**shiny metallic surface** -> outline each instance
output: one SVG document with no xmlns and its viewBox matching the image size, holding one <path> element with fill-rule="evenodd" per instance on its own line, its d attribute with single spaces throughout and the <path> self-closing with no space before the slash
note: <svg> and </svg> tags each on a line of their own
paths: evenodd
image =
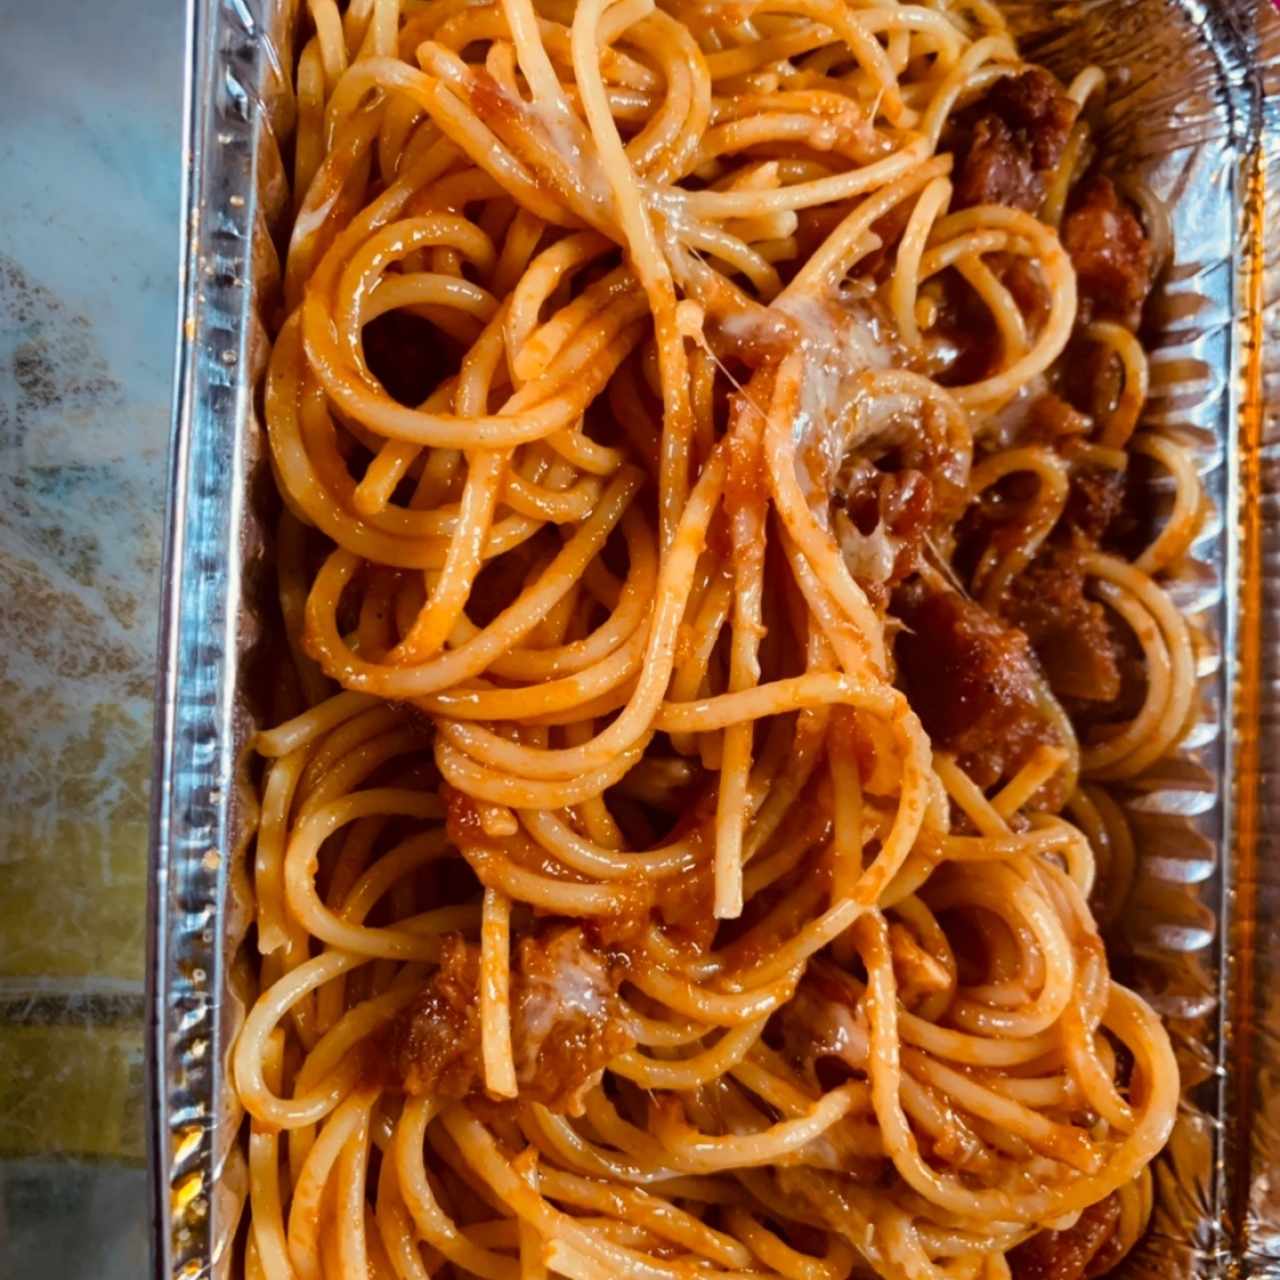
<svg viewBox="0 0 1280 1280">
<path fill-rule="evenodd" d="M 1197 630 L 1201 699 L 1183 750 L 1150 771 L 1122 795 L 1140 850 L 1137 883 L 1110 941 L 1118 973 L 1155 1003 L 1170 1027 L 1184 1077 L 1184 1101 L 1172 1142 L 1155 1167 L 1156 1203 L 1150 1233 L 1120 1269 L 1125 1277 L 1280 1276 L 1280 933 L 1267 927 L 1280 910 L 1280 344 L 1280 16 L 1259 0 L 1015 0 L 1008 7 L 1028 55 L 1066 74 L 1092 61 L 1107 71 L 1111 89 L 1099 143 L 1118 176 L 1147 185 L 1172 211 L 1173 256 L 1151 308 L 1152 394 L 1145 423 L 1192 443 L 1214 510 L 1170 590 Z M 228 1053 L 249 995 L 248 970 L 236 962 L 248 920 L 245 854 L 256 817 L 243 752 L 254 723 L 256 602 L 268 579 L 260 509 L 271 500 L 254 400 L 279 273 L 274 242 L 287 196 L 278 142 L 290 129 L 291 0 L 195 0 L 190 20 L 186 233 L 158 729 L 152 917 L 151 1060 L 156 1275 L 187 1279 L 228 1274 L 247 1187 L 238 1114 L 226 1076 Z"/>
<path fill-rule="evenodd" d="M 252 509 L 251 485 L 263 479 L 252 395 L 267 350 L 258 313 L 273 297 L 276 261 L 270 233 L 280 220 L 284 190 L 276 132 L 287 132 L 291 105 L 279 72 L 290 11 L 269 1 L 195 0 L 189 14 L 189 84 L 186 108 L 185 258 L 181 289 L 164 608 L 157 694 L 157 748 L 154 802 L 149 1059 L 153 1105 L 151 1141 L 156 1275 L 190 1278 L 229 1273 L 231 1240 L 243 1205 L 244 1163 L 237 1139 L 239 1122 L 226 1077 L 226 1057 L 243 1009 L 233 965 L 248 919 L 237 884 L 254 821 L 252 792 L 241 779 L 239 763 L 251 724 L 244 672 L 255 629 L 246 586 L 261 559 L 261 541 Z"/>
</svg>

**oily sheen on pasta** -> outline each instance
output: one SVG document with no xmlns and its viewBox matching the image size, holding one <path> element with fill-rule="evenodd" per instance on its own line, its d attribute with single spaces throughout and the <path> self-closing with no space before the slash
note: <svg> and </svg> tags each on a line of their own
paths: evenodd
<svg viewBox="0 0 1280 1280">
<path fill-rule="evenodd" d="M 1146 1229 L 1153 1158 L 1169 1137 L 1178 1072 L 1160 1019 L 1111 974 L 1098 923 L 1123 910 L 1136 855 L 1117 792 L 1174 749 L 1194 714 L 1194 639 L 1159 583 L 1192 541 L 1204 506 L 1194 465 L 1177 440 L 1138 427 L 1148 383 L 1140 316 L 1169 244 L 1160 206 L 1109 167 L 1091 131 L 1107 86 L 1091 68 L 1067 84 L 1021 60 L 998 8 L 986 0 L 500 0 L 312 0 L 301 18 L 292 160 L 295 206 L 263 411 L 280 498 L 275 726 L 256 739 L 263 766 L 248 945 L 259 986 L 230 1063 L 248 1120 L 249 1220 L 238 1265 L 251 1280 L 779 1277 L 1083 1277 L 1109 1270 Z"/>
</svg>

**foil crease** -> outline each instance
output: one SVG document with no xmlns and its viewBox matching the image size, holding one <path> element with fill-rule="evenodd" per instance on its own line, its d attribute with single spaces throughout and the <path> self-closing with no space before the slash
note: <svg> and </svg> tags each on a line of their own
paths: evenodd
<svg viewBox="0 0 1280 1280">
<path fill-rule="evenodd" d="M 1140 180 L 1171 206 L 1175 254 L 1148 316 L 1153 391 L 1143 425 L 1192 444 L 1213 510 L 1170 590 L 1196 629 L 1201 702 L 1183 749 L 1136 781 L 1123 798 L 1140 853 L 1135 887 L 1109 939 L 1121 975 L 1155 1004 L 1171 1028 L 1185 1091 L 1172 1141 L 1155 1166 L 1156 1202 L 1150 1233 L 1117 1273 L 1129 1280 L 1280 1275 L 1280 936 L 1265 926 L 1280 913 L 1280 18 L 1265 0 L 1013 0 L 1005 5 L 1027 56 L 1068 74 L 1093 61 L 1108 73 L 1109 93 L 1099 145 L 1117 175 Z M 189 0 L 183 258 L 158 695 L 150 934 L 149 1059 L 154 1275 L 192 1280 L 229 1276 L 247 1195 L 241 1114 L 229 1082 L 229 1053 L 255 988 L 244 942 L 253 904 L 247 856 L 257 816 L 246 750 L 269 686 L 271 589 L 267 521 L 271 484 L 256 404 L 271 319 L 279 306 L 279 255 L 290 198 L 285 160 L 293 119 L 290 69 L 298 23 L 297 0 Z"/>
</svg>

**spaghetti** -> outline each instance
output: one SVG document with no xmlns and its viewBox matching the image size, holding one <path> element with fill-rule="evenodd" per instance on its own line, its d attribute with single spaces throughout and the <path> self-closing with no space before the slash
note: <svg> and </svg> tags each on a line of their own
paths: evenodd
<svg viewBox="0 0 1280 1280">
<path fill-rule="evenodd" d="M 257 997 L 234 1046 L 233 1082 L 249 1118 L 249 1220 L 243 1272 L 254 1280 L 773 1275 L 794 1279 L 1098 1275 L 1146 1229 L 1153 1159 L 1171 1131 L 1179 1076 L 1159 1018 L 1111 975 L 1089 898 L 1114 915 L 1133 879 L 1134 843 L 1109 789 L 1174 750 L 1194 712 L 1194 639 L 1158 581 L 1194 539 L 1204 505 L 1195 469 L 1177 440 L 1139 427 L 1148 376 L 1136 325 L 1169 239 L 1157 204 L 1101 175 L 1089 125 L 1106 85 L 1094 69 L 1067 86 L 1024 62 L 989 0 L 753 0 L 740 4 L 639 0 L 314 0 L 296 69 L 295 210 L 264 410 L 280 497 L 278 725 L 256 739 L 265 762 L 255 863 Z M 1174 496 L 1157 532 L 1123 493 L 1128 470 L 1164 473 Z"/>
</svg>

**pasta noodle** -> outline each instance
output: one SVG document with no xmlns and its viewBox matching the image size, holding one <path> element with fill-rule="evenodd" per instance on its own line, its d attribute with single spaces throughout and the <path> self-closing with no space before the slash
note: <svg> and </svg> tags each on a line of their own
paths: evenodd
<svg viewBox="0 0 1280 1280">
<path fill-rule="evenodd" d="M 1147 1227 L 1152 1162 L 1171 1132 L 1179 1078 L 1167 1035 L 1150 1007 L 1111 977 L 1097 919 L 1117 916 L 1134 878 L 1134 842 L 1113 791 L 1175 750 L 1195 710 L 1195 642 L 1159 580 L 1194 541 L 1206 503 L 1180 440 L 1139 425 L 1148 384 L 1138 320 L 1169 233 L 1151 199 L 1105 177 L 1089 127 L 1106 80 L 1087 68 L 1067 87 L 1021 60 L 998 8 L 986 0 L 349 0 L 309 0 L 296 72 L 295 211 L 263 408 L 279 496 L 279 721 L 256 738 L 264 768 L 254 878 L 259 992 L 232 1053 L 233 1084 L 249 1117 L 249 1225 L 243 1273 L 268 1280 L 778 1276 L 791 1280 L 1096 1275 L 1121 1259 Z M 1123 494 L 1134 461 L 1171 497 L 1161 520 Z"/>
</svg>

